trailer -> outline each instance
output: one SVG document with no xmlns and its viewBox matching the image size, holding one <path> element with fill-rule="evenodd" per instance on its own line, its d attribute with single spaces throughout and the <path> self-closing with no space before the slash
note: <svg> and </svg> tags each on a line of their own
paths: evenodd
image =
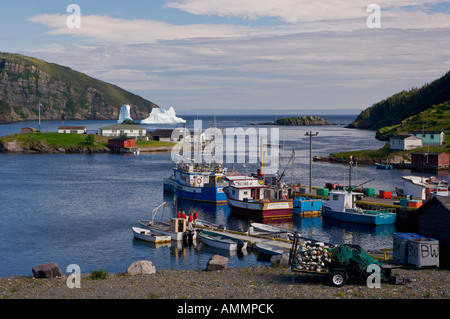
<svg viewBox="0 0 450 319">
<path fill-rule="evenodd" d="M 392 279 L 389 265 L 386 267 L 377 260 L 368 255 L 359 245 L 332 245 L 319 242 L 306 241 L 300 244 L 300 237 L 295 235 L 289 257 L 289 264 L 292 271 L 297 272 L 328 276 L 330 282 L 332 286 L 339 287 L 344 286 L 348 278 L 355 279 L 367 279 L 371 273 L 367 272 L 368 266 L 374 264 L 378 266 L 380 270 L 380 280 Z"/>
</svg>

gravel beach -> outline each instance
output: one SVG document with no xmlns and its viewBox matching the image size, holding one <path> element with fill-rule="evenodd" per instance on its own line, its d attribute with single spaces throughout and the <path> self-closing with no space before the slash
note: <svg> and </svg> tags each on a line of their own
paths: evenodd
<svg viewBox="0 0 450 319">
<path fill-rule="evenodd" d="M 30 276 L 20 276 L 0 278 L 0 298 L 5 299 L 182 299 L 186 300 L 193 299 L 334 299 L 450 299 L 450 271 L 445 269 L 394 269 L 391 274 L 408 279 L 407 284 L 397 285 L 385 282 L 381 282 L 381 288 L 369 288 L 364 281 L 349 281 L 342 287 L 337 288 L 330 285 L 327 278 L 323 276 L 299 273 L 294 273 L 288 268 L 261 266 L 263 267 L 230 268 L 218 271 L 192 270 L 162 270 L 150 275 L 139 275 L 131 276 L 125 273 L 109 274 L 106 279 L 92 279 L 90 274 L 81 274 L 81 288 L 68 288 L 67 283 L 68 275 L 49 279 L 37 279 Z"/>
</svg>

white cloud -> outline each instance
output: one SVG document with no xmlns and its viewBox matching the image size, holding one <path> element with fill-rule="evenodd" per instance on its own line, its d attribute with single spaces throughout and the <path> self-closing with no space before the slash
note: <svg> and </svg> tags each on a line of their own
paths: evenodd
<svg viewBox="0 0 450 319">
<path fill-rule="evenodd" d="M 167 2 L 166 7 L 174 8 L 198 15 L 215 15 L 225 17 L 238 17 L 253 20 L 265 17 L 269 17 L 276 18 L 289 23 L 307 22 L 329 20 L 362 18 L 367 16 L 366 9 L 368 5 L 373 3 L 379 5 L 382 9 L 387 9 L 391 10 L 407 6 L 419 6 L 424 4 L 439 3 L 443 0 L 429 0 L 425 1 L 417 0 L 376 0 L 372 1 L 364 0 L 322 0 L 318 1 L 302 0 L 229 0 L 225 1 L 221 0 L 172 0 Z"/>
<path fill-rule="evenodd" d="M 326 107 L 365 107 L 403 89 L 421 85 L 440 76 L 448 70 L 450 59 L 450 48 L 442 44 L 450 42 L 450 15 L 442 13 L 430 13 L 423 10 L 401 8 L 407 5 L 422 5 L 420 0 L 397 0 L 396 7 L 388 6 L 388 0 L 376 1 L 382 8 L 381 29 L 368 29 L 366 25 L 368 1 L 325 1 L 308 3 L 300 1 L 251 1 L 234 1 L 193 0 L 189 1 L 170 1 L 168 6 L 197 14 L 209 14 L 249 18 L 274 17 L 290 23 L 271 24 L 266 26 L 257 24 L 200 24 L 174 25 L 166 22 L 138 19 L 127 20 L 100 15 L 82 15 L 80 30 L 66 28 L 66 15 L 38 15 L 28 19 L 49 28 L 47 35 L 56 37 L 67 35 L 74 37 L 72 43 L 57 43 L 29 51 L 29 54 L 64 65 L 137 93 L 162 106 L 187 107 L 192 105 L 243 108 L 257 105 L 261 107 Z M 342 6 L 349 10 L 337 10 Z M 279 8 L 273 11 L 275 3 Z"/>
<path fill-rule="evenodd" d="M 87 39 L 99 39 L 109 42 L 132 43 L 150 43 L 160 40 L 174 40 L 196 38 L 203 38 L 218 37 L 222 38 L 252 36 L 263 34 L 278 32 L 276 28 L 267 28 L 263 27 L 259 28 L 227 24 L 201 24 L 175 25 L 160 21 L 137 19 L 129 20 L 100 15 L 81 15 L 81 28 L 68 28 L 66 24 L 66 20 L 70 15 L 50 14 L 42 14 L 31 17 L 27 20 L 41 24 L 51 29 L 45 34 L 52 35 L 72 35 Z"/>
</svg>

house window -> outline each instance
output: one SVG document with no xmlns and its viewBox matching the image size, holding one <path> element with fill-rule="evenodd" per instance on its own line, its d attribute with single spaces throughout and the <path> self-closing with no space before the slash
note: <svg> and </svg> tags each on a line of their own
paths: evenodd
<svg viewBox="0 0 450 319">
<path fill-rule="evenodd" d="M 244 191 L 243 193 L 244 195 L 248 195 L 248 191 Z"/>
<path fill-rule="evenodd" d="M 434 139 L 434 134 L 430 134 L 430 139 Z"/>
<path fill-rule="evenodd" d="M 339 195 L 338 197 L 338 195 L 333 195 L 332 199 L 334 200 L 338 200 Z"/>
</svg>

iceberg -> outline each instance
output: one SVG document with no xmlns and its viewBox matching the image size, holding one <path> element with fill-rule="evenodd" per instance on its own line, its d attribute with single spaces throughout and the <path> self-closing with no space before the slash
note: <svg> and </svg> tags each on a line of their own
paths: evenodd
<svg viewBox="0 0 450 319">
<path fill-rule="evenodd" d="M 132 121 L 132 119 L 130 113 L 130 106 L 128 105 L 123 105 L 120 110 L 119 115 L 118 123 L 121 124 L 126 120 L 128 120 Z"/>
<path fill-rule="evenodd" d="M 148 118 L 144 119 L 139 123 L 143 124 L 169 124 L 186 123 L 186 120 L 183 119 L 179 117 L 177 117 L 175 111 L 173 107 L 170 107 L 168 111 L 163 108 L 153 108 Z"/>
</svg>

